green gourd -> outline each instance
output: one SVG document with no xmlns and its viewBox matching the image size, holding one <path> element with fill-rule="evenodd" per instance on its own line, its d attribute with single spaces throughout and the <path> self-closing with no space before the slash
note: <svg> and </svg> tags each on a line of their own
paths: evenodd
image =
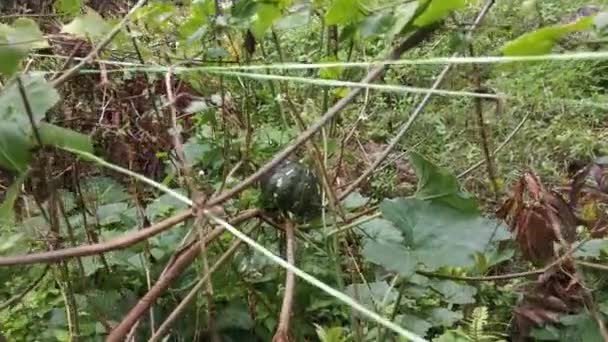
<svg viewBox="0 0 608 342">
<path fill-rule="evenodd" d="M 315 174 L 306 167 L 298 162 L 287 160 L 278 165 L 265 176 L 260 182 L 262 193 L 262 199 L 266 206 L 278 209 L 282 211 L 292 213 L 296 218 L 309 219 L 313 218 L 320 213 L 321 205 L 320 184 L 318 179 Z"/>
</svg>

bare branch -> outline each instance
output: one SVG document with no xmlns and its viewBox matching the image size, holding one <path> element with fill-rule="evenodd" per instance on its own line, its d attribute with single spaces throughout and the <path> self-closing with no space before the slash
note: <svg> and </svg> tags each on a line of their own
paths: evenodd
<svg viewBox="0 0 608 342">
<path fill-rule="evenodd" d="M 61 249 L 33 254 L 5 257 L 0 257 L 0 266 L 7 266 L 31 264 L 44 262 L 49 263 L 69 258 L 95 255 L 114 250 L 125 248 L 147 239 L 163 232 L 182 222 L 192 216 L 192 209 L 184 211 L 144 229 L 131 233 L 110 241 L 70 248 Z"/>
<path fill-rule="evenodd" d="M 150 290 L 146 293 L 109 335 L 106 340 L 108 342 L 122 342 L 133 326 L 147 311 L 170 285 L 198 256 L 201 252 L 201 242 L 199 241 L 192 244 L 177 257 L 172 265 L 158 280 Z M 256 209 L 243 212 L 233 219 L 231 224 L 236 225 L 259 215 L 260 211 Z M 225 227 L 217 227 L 208 234 L 202 243 L 208 244 L 224 232 Z"/>
<path fill-rule="evenodd" d="M 286 269 L 286 275 L 285 288 L 279 321 L 277 329 L 272 341 L 275 342 L 290 342 L 289 333 L 290 321 L 295 293 L 296 280 L 295 275 L 292 271 Z M 295 266 L 295 242 L 294 223 L 288 220 L 285 225 L 286 239 L 286 252 L 287 262 Z"/>
<path fill-rule="evenodd" d="M 342 110 L 355 99 L 358 95 L 364 91 L 364 88 L 355 88 L 328 110 L 321 118 L 295 139 L 293 143 L 285 148 L 266 164 L 233 188 L 210 199 L 207 204 L 211 206 L 219 204 L 233 197 L 243 191 L 284 160 L 293 152 L 316 134 L 322 127 L 333 119 Z M 415 47 L 428 38 L 438 28 L 438 24 L 418 30 L 391 51 L 387 58 L 391 60 L 397 59 L 406 51 Z M 369 83 L 374 81 L 383 73 L 387 66 L 385 65 L 380 65 L 375 67 L 362 79 L 361 83 Z"/>
<path fill-rule="evenodd" d="M 148 1 L 146 0 L 139 0 L 123 18 L 92 51 L 76 65 L 52 81 L 52 86 L 58 87 L 64 83 L 78 72 L 83 67 L 88 63 L 90 63 L 105 47 L 109 45 L 114 38 L 122 29 L 127 23 L 132 15 Z"/>
<path fill-rule="evenodd" d="M 340 199 L 344 199 L 359 186 L 359 184 L 369 177 L 380 165 L 388 156 L 398 143 L 405 135 L 429 102 L 433 94 L 432 92 L 438 88 L 443 81 L 445 77 L 454 65 L 455 64 L 448 64 L 437 77 L 429 92 L 424 97 L 411 115 L 407 122 L 403 125 L 387 147 L 376 159 L 373 164 L 364 171 L 360 177 L 356 180 L 340 195 Z M 468 33 L 469 37 L 479 25 L 494 3 L 494 0 L 488 0 L 478 16 L 474 24 Z M 459 54 L 455 53 L 452 57 L 455 57 Z"/>
<path fill-rule="evenodd" d="M 159 340 L 168 333 L 171 326 L 175 321 L 182 314 L 186 307 L 195 297 L 207 282 L 211 275 L 231 257 L 238 249 L 242 245 L 242 240 L 237 239 L 220 257 L 209 269 L 207 272 L 190 291 L 186 296 L 161 325 L 153 336 L 149 340 L 149 342 L 161 341 Z"/>
</svg>

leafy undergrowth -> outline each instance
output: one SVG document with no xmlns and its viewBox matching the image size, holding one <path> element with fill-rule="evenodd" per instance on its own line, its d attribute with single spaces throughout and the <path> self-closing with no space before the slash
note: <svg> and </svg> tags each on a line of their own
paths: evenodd
<svg viewBox="0 0 608 342">
<path fill-rule="evenodd" d="M 605 47 L 606 12 L 578 1 L 517 1 L 429 0 L 398 2 L 380 0 L 262 1 L 99 1 L 59 0 L 52 2 L 0 2 L 0 237 L 0 333 L 10 341 L 145 340 L 161 341 L 399 341 L 407 338 L 442 342 L 551 340 L 556 341 L 600 341 L 608 339 L 605 324 L 608 312 L 606 283 L 608 192 L 605 55 L 550 60 L 549 53 L 601 53 Z M 403 58 L 378 77 L 357 85 L 375 65 L 346 63 L 383 60 L 394 46 L 419 36 L 414 45 L 402 47 Z M 455 55 L 468 57 L 453 65 L 424 109 L 420 101 L 446 65 L 431 59 Z M 252 179 L 251 174 L 288 155 L 291 162 Z M 542 57 L 535 61 L 497 61 L 478 56 Z M 319 121 L 333 112 L 340 112 L 320 128 Z M 233 227 L 252 238 L 242 243 Z"/>
</svg>

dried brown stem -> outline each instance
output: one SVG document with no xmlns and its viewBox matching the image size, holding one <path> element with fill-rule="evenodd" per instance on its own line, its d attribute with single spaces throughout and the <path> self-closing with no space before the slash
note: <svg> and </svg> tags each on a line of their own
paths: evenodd
<svg viewBox="0 0 608 342">
<path fill-rule="evenodd" d="M 81 246 L 73 248 L 68 248 L 39 253 L 16 256 L 4 257 L 0 257 L 0 266 L 9 266 L 30 264 L 43 262 L 48 263 L 69 258 L 87 256 L 100 254 L 106 252 L 125 248 L 152 237 L 165 231 L 182 222 L 192 216 L 192 209 L 184 211 L 144 229 L 130 233 L 116 239 L 95 244 Z"/>
<path fill-rule="evenodd" d="M 291 319 L 293 303 L 295 295 L 295 290 L 296 282 L 295 275 L 291 270 L 286 270 L 286 275 L 285 288 L 282 305 L 278 326 L 272 341 L 275 342 L 289 342 L 290 340 L 289 336 L 290 320 Z M 295 265 L 295 241 L 294 226 L 293 222 L 287 220 L 284 226 L 286 234 L 286 256 L 287 260 L 290 264 Z"/>
<path fill-rule="evenodd" d="M 298 136 L 293 143 L 285 148 L 266 164 L 237 185 L 231 189 L 218 195 L 217 197 L 211 198 L 207 204 L 211 206 L 219 204 L 233 197 L 243 191 L 284 160 L 292 153 L 306 142 L 343 109 L 355 99 L 364 89 L 359 87 L 352 90 L 327 111 L 321 118 Z M 438 24 L 418 30 L 404 41 L 393 49 L 387 58 L 390 60 L 398 59 L 404 52 L 415 47 L 428 38 L 438 28 Z M 387 65 L 380 65 L 373 68 L 361 81 L 361 83 L 370 83 L 377 79 L 386 69 Z"/>
<path fill-rule="evenodd" d="M 171 284 L 198 256 L 201 252 L 201 243 L 209 244 L 224 232 L 224 228 L 220 226 L 216 228 L 206 235 L 203 242 L 197 241 L 193 243 L 187 248 L 182 251 L 174 260 L 173 264 L 167 269 L 152 287 L 138 302 L 108 336 L 106 342 L 122 342 L 133 326 L 140 318 Z M 252 209 L 244 212 L 234 218 L 231 222 L 232 226 L 238 224 L 257 216 L 260 211 L 256 209 Z"/>
<path fill-rule="evenodd" d="M 480 98 L 474 99 L 475 105 L 475 111 L 482 150 L 490 183 L 492 184 L 494 194 L 494 198 L 497 202 L 499 194 L 499 189 L 497 181 L 493 158 L 492 154 L 490 152 L 490 144 L 488 130 L 485 123 L 484 114 L 484 100 Z M 478 64 L 472 64 L 473 74 L 476 90 L 482 92 L 482 80 Z M 470 57 L 474 57 L 474 50 L 472 44 L 469 44 Z M 498 104 L 497 106 L 497 112 L 498 110 Z"/>
<path fill-rule="evenodd" d="M 192 288 L 188 294 L 171 313 L 161 325 L 153 336 L 149 340 L 149 342 L 154 342 L 159 341 L 168 333 L 171 326 L 176 321 L 186 308 L 189 303 L 193 300 L 198 293 L 203 287 L 214 272 L 226 262 L 238 249 L 242 245 L 242 240 L 237 239 L 219 258 L 209 269 L 193 288 Z"/>
<path fill-rule="evenodd" d="M 105 47 L 109 45 L 114 38 L 122 29 L 127 23 L 132 15 L 148 1 L 146 0 L 139 0 L 123 18 L 92 51 L 76 65 L 52 81 L 52 86 L 57 88 L 79 72 L 79 70 L 94 59 Z"/>
</svg>

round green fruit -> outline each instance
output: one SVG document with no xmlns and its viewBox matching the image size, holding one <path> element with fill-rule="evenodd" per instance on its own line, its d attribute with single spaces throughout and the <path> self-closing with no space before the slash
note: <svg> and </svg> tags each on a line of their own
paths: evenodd
<svg viewBox="0 0 608 342">
<path fill-rule="evenodd" d="M 261 181 L 262 197 L 265 203 L 272 207 L 277 208 L 285 212 L 289 212 L 299 218 L 312 218 L 320 213 L 321 205 L 320 185 L 318 179 L 313 172 L 301 164 L 296 162 L 287 160 L 283 162 L 265 176 Z"/>
</svg>

